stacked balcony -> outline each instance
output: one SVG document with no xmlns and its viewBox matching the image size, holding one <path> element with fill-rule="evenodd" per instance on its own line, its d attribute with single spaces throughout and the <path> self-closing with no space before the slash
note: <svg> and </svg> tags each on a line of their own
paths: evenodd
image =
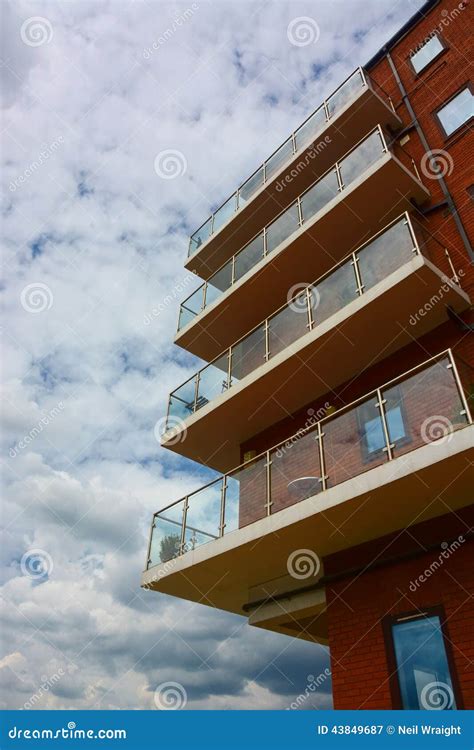
<svg viewBox="0 0 474 750">
<path fill-rule="evenodd" d="M 326 393 L 328 382 L 333 388 L 351 379 L 366 366 L 367 361 L 375 363 L 447 320 L 447 305 L 458 312 L 468 307 L 470 299 L 460 287 L 446 250 L 415 220 L 405 213 L 354 251 L 223 352 L 209 364 L 172 392 L 169 397 L 167 430 L 162 445 L 223 472 L 240 460 L 240 444 Z M 410 321 L 430 298 L 436 300 L 412 325 Z M 371 336 L 365 335 L 370 325 Z"/>
<path fill-rule="evenodd" d="M 462 359 L 447 350 L 381 386 L 351 404 L 307 426 L 277 445 L 154 515 L 143 582 L 149 587 L 195 601 L 212 587 L 213 606 L 242 614 L 252 608 L 252 591 L 285 577 L 287 556 L 295 549 L 310 548 L 321 558 L 326 554 L 351 547 L 401 528 L 445 513 L 447 506 L 454 510 L 470 503 L 474 476 L 473 428 L 469 402 L 474 388 L 474 372 Z M 258 542 L 258 556 L 253 552 Z"/>
</svg>

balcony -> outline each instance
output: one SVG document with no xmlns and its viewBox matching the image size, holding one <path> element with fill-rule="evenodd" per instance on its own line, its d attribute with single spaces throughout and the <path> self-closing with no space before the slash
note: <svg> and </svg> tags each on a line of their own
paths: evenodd
<svg viewBox="0 0 474 750">
<path fill-rule="evenodd" d="M 409 215 L 405 213 L 262 322 L 170 394 L 166 432 L 162 439 L 162 445 L 218 470 L 225 471 L 240 460 L 240 444 L 326 393 L 329 383 L 333 389 L 358 374 L 369 361 L 373 363 L 441 324 L 447 317 L 446 304 L 458 312 L 468 307 L 469 298 L 456 283 L 455 272 L 446 249 Z M 429 301 L 428 309 L 410 325 L 411 318 Z"/>
<path fill-rule="evenodd" d="M 393 130 L 401 127 L 401 121 L 395 113 L 390 99 L 380 87 L 371 80 L 366 72 L 359 68 L 312 114 L 305 121 L 206 221 L 190 238 L 188 268 L 205 279 L 232 255 L 236 246 L 242 246 L 277 213 L 292 201 L 345 152 L 362 138 L 377 122 Z"/>
<path fill-rule="evenodd" d="M 472 503 L 474 441 L 469 401 L 474 391 L 474 370 L 448 350 L 388 382 L 349 405 L 301 430 L 290 438 L 154 515 L 142 585 L 183 598 L 208 603 L 220 608 L 243 615 L 264 592 L 286 580 L 288 556 L 296 550 L 312 550 L 319 558 L 445 513 L 447 507 L 456 510 Z M 317 605 L 324 609 L 323 599 Z"/>
<path fill-rule="evenodd" d="M 412 207 L 413 202 L 422 203 L 430 194 L 417 177 L 411 158 L 397 146 L 397 157 L 390 151 L 383 130 L 378 126 L 359 143 L 215 273 L 182 304 L 175 342 L 203 359 L 210 360 L 251 328 L 272 309 L 286 300 L 289 287 L 310 278 L 316 278 L 342 259 L 349 250 L 377 232 L 389 221 Z"/>
</svg>

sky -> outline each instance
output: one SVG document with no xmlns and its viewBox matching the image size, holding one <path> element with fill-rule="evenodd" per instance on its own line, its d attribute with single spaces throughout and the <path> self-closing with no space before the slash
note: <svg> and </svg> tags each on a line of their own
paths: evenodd
<svg viewBox="0 0 474 750">
<path fill-rule="evenodd" d="M 2 203 L 2 469 L 3 485 L 1 565 L 2 634 L 0 660 L 0 708 L 155 709 L 160 707 L 160 685 L 178 684 L 183 709 L 292 709 L 313 676 L 327 675 L 298 709 L 331 708 L 328 649 L 248 626 L 246 619 L 140 588 L 151 514 L 208 481 L 209 471 L 159 447 L 155 427 L 165 414 L 168 394 L 203 363 L 172 344 L 180 302 L 200 283 L 183 269 L 189 234 L 359 65 L 364 64 L 422 4 L 422 0 L 313 0 L 303 2 L 223 0 L 171 3 L 154 0 L 33 2 L 1 0 L 3 102 L 1 136 L 4 187 Z"/>
</svg>

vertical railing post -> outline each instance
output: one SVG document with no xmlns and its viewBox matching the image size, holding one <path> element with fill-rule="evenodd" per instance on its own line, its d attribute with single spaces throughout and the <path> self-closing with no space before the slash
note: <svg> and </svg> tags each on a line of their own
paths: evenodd
<svg viewBox="0 0 474 750">
<path fill-rule="evenodd" d="M 224 535 L 225 521 L 225 503 L 226 499 L 227 479 L 227 475 L 223 475 L 221 482 L 221 499 L 220 512 L 219 533 L 219 537 L 222 537 Z"/>
<path fill-rule="evenodd" d="M 228 358 L 228 367 L 227 378 L 228 388 L 230 388 L 232 384 L 232 365 L 233 347 L 231 346 L 229 347 Z"/>
<path fill-rule="evenodd" d="M 211 237 L 214 232 L 214 219 L 215 213 L 211 214 L 211 222 L 210 235 Z"/>
<path fill-rule="evenodd" d="M 297 149 L 296 148 L 296 139 L 294 131 L 291 135 L 292 142 L 293 154 L 295 154 Z"/>
<path fill-rule="evenodd" d="M 455 269 L 449 252 L 447 248 L 445 248 L 445 254 L 447 258 L 451 271 L 453 275 L 451 280 L 453 281 L 460 286 L 461 286 L 458 275 L 457 274 Z"/>
<path fill-rule="evenodd" d="M 327 489 L 327 481 L 328 477 L 326 473 L 325 460 L 323 444 L 323 439 L 325 434 L 322 428 L 321 421 L 318 421 L 318 433 L 317 438 L 318 442 L 320 465 L 320 469 L 321 475 L 320 480 L 322 492 Z"/>
<path fill-rule="evenodd" d="M 340 169 L 340 163 L 336 161 L 335 167 L 335 171 L 338 184 L 338 191 L 341 192 L 344 190 L 344 185 Z"/>
<path fill-rule="evenodd" d="M 264 324 L 264 329 L 265 347 L 265 351 L 264 356 L 265 362 L 268 362 L 270 356 L 269 333 L 269 322 L 268 318 L 266 318 Z"/>
<path fill-rule="evenodd" d="M 357 292 L 360 297 L 363 294 L 365 286 L 362 282 L 359 266 L 359 259 L 355 252 L 352 255 L 352 259 L 351 264 L 353 267 L 356 280 Z"/>
<path fill-rule="evenodd" d="M 151 562 L 151 548 L 152 542 L 153 532 L 155 528 L 156 513 L 154 513 L 152 518 L 152 522 L 150 528 L 148 543 L 147 549 L 146 566 L 146 570 L 148 570 Z"/>
<path fill-rule="evenodd" d="M 388 461 L 393 459 L 393 449 L 396 445 L 390 442 L 390 437 L 386 418 L 385 407 L 386 399 L 384 399 L 381 390 L 377 388 L 377 399 L 376 406 L 379 410 L 380 416 L 382 423 L 384 436 L 386 444 L 382 451 L 387 452 Z"/>
<path fill-rule="evenodd" d="M 265 226 L 263 229 L 263 257 L 265 258 L 267 255 L 267 231 Z"/>
<path fill-rule="evenodd" d="M 235 255 L 233 255 L 231 260 L 232 260 L 231 280 L 231 286 L 234 284 L 235 280 Z"/>
<path fill-rule="evenodd" d="M 313 312 L 312 305 L 312 292 L 313 286 L 308 286 L 306 290 L 307 312 L 307 317 L 308 323 L 307 321 L 306 327 L 311 331 L 314 326 Z"/>
<path fill-rule="evenodd" d="M 186 526 L 188 506 L 189 504 L 188 496 L 186 496 L 183 502 L 183 507 L 182 522 L 180 542 L 179 549 L 179 555 L 184 554 L 185 550 L 185 542 Z"/>
<path fill-rule="evenodd" d="M 323 103 L 324 108 L 325 112 L 326 122 L 328 122 L 330 118 L 330 115 L 327 103 L 327 100 L 324 100 Z"/>
<path fill-rule="evenodd" d="M 195 389 L 194 396 L 193 409 L 193 413 L 197 412 L 197 407 L 198 393 L 200 377 L 200 372 L 198 371 L 195 376 Z"/>
<path fill-rule="evenodd" d="M 265 502 L 267 516 L 271 515 L 271 508 L 272 504 L 271 495 L 271 466 L 272 462 L 270 457 L 270 453 L 269 449 L 266 453 L 266 462 L 265 466 L 266 470 L 266 504 Z"/>
<path fill-rule="evenodd" d="M 377 125 L 376 130 L 378 131 L 382 144 L 382 150 L 384 153 L 388 153 L 389 149 L 386 141 L 384 133 L 380 125 Z"/>
<path fill-rule="evenodd" d="M 207 301 L 207 291 L 208 283 L 209 282 L 205 281 L 203 287 L 203 295 L 202 302 L 201 311 L 205 309 Z"/>
<path fill-rule="evenodd" d="M 301 200 L 299 196 L 297 198 L 298 219 L 298 221 L 299 227 L 302 227 L 303 223 L 303 216 L 302 211 Z"/>
<path fill-rule="evenodd" d="M 460 397 L 463 407 L 461 414 L 464 414 L 469 424 L 473 422 L 468 402 L 465 395 L 464 390 L 454 358 L 450 348 L 448 351 L 448 356 L 449 360 L 448 369 L 452 369 L 455 382 L 459 392 Z"/>
</svg>

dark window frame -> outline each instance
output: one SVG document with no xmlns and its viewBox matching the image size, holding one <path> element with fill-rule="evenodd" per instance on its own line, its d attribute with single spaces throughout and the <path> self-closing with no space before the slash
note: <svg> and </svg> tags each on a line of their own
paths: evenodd
<svg viewBox="0 0 474 750">
<path fill-rule="evenodd" d="M 464 710 L 464 705 L 460 685 L 452 651 L 445 610 L 442 605 L 435 605 L 423 609 L 422 611 L 418 610 L 400 613 L 396 615 L 387 615 L 382 620 L 382 627 L 389 677 L 389 686 L 393 710 L 410 710 L 403 707 L 402 698 L 398 676 L 398 670 L 393 637 L 393 626 L 405 620 L 409 619 L 413 621 L 435 616 L 439 618 L 440 628 L 452 685 L 453 692 L 457 710 Z"/>
<path fill-rule="evenodd" d="M 474 115 L 465 121 L 449 134 L 446 131 L 439 116 L 439 112 L 447 106 L 452 101 L 466 89 L 468 89 L 474 96 L 474 88 L 472 83 L 469 79 L 461 85 L 453 94 L 432 112 L 433 115 L 439 129 L 445 141 L 449 140 L 465 128 L 468 128 L 469 124 L 474 120 Z"/>
<path fill-rule="evenodd" d="M 423 43 L 412 55 L 409 54 L 407 58 L 410 67 L 415 77 L 419 77 L 435 62 L 443 55 L 449 50 L 449 46 L 445 38 L 440 34 L 433 33 L 430 38 Z M 441 44 L 442 48 L 425 66 L 418 71 L 416 71 L 412 61 L 413 57 L 425 46 L 426 46 L 433 37 L 437 37 Z"/>
</svg>

